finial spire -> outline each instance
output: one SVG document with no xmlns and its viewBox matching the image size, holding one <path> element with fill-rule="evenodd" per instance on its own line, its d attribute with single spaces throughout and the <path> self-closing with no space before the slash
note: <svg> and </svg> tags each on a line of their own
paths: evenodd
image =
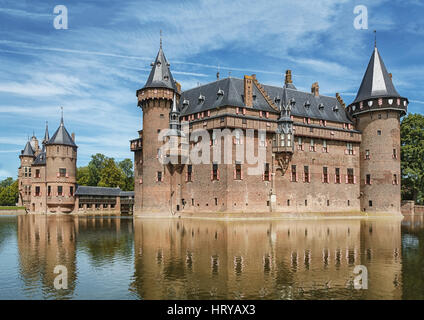
<svg viewBox="0 0 424 320">
<path fill-rule="evenodd" d="M 61 124 L 62 126 L 64 122 L 63 117 L 63 107 L 61 107 Z"/>
<path fill-rule="evenodd" d="M 160 30 L 160 47 L 162 50 L 162 30 Z"/>
<path fill-rule="evenodd" d="M 376 35 L 377 31 L 375 29 L 374 31 L 374 46 L 376 49 L 377 45 L 377 36 Z"/>
</svg>

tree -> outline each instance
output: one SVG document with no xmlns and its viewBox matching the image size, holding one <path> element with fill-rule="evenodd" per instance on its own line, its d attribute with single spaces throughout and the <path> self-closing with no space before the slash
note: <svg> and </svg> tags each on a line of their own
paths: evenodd
<svg viewBox="0 0 424 320">
<path fill-rule="evenodd" d="M 89 167 L 87 166 L 83 167 L 81 167 L 77 169 L 77 184 L 86 186 L 89 185 L 90 174 Z"/>
<path fill-rule="evenodd" d="M 0 188 L 4 188 L 8 187 L 14 183 L 14 181 L 12 177 L 9 177 L 1 181 L 0 182 Z"/>
<path fill-rule="evenodd" d="M 92 155 L 92 158 L 88 165 L 89 176 L 88 181 L 88 185 L 93 186 L 97 186 L 99 183 L 101 178 L 100 177 L 101 172 L 105 165 L 105 163 L 108 159 L 105 155 L 98 153 L 96 155 Z"/>
<path fill-rule="evenodd" d="M 131 191 L 134 190 L 134 179 L 133 164 L 131 160 L 127 158 L 118 163 L 118 165 L 122 170 L 125 176 L 125 186 L 123 190 L 127 191 Z"/>
<path fill-rule="evenodd" d="M 119 186 L 122 190 L 125 186 L 125 176 L 123 170 L 117 166 L 113 158 L 106 158 L 104 165 L 100 172 L 100 180 L 97 186 L 106 187 L 117 187 Z"/>
<path fill-rule="evenodd" d="M 402 183 L 402 198 L 405 200 L 413 200 L 417 203 L 422 204 L 424 203 L 424 124 L 424 116 L 419 114 L 409 114 L 401 121 L 401 161 Z"/>
<path fill-rule="evenodd" d="M 6 187 L 2 187 L 0 193 L 0 205 L 7 206 L 15 206 L 18 200 L 18 182 L 16 179 L 13 183 Z"/>
</svg>

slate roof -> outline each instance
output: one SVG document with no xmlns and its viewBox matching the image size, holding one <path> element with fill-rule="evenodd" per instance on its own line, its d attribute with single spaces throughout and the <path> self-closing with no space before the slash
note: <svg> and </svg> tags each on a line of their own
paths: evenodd
<svg viewBox="0 0 424 320">
<path fill-rule="evenodd" d="M 34 151 L 31 145 L 30 141 L 28 141 L 25 146 L 23 150 L 21 152 L 21 156 L 30 156 L 34 157 L 35 155 Z"/>
<path fill-rule="evenodd" d="M 152 69 L 149 76 L 147 81 L 143 88 L 168 88 L 177 91 L 177 88 L 174 80 L 169 68 L 170 64 L 167 61 L 161 46 L 158 53 L 154 63 L 152 63 Z"/>
<path fill-rule="evenodd" d="M 352 103 L 355 103 L 373 98 L 386 97 L 400 97 L 393 84 L 388 72 L 387 71 L 384 63 L 378 51 L 377 47 L 375 47 L 364 76 L 356 97 Z"/>
<path fill-rule="evenodd" d="M 74 147 L 77 147 L 72 138 L 66 129 L 63 122 L 63 118 L 62 117 L 61 123 L 59 127 L 50 139 L 47 144 L 52 145 L 50 144 L 59 145 L 66 145 Z"/>
<path fill-rule="evenodd" d="M 41 166 L 46 164 L 46 154 L 45 152 L 41 152 L 36 158 L 33 163 L 34 166 Z"/>
<path fill-rule="evenodd" d="M 211 83 L 182 92 L 179 107 L 181 112 L 181 116 L 201 112 L 219 107 L 226 106 L 245 107 L 244 102 L 244 80 L 236 78 L 224 78 Z M 277 97 L 282 100 L 286 89 L 288 99 L 294 98 L 296 103 L 291 112 L 293 116 L 306 117 L 337 122 L 352 123 L 345 110 L 340 104 L 336 98 L 322 95 L 315 97 L 314 94 L 297 90 L 295 86 L 291 84 L 283 87 L 277 87 L 262 84 L 262 86 L 274 102 Z M 271 108 L 254 84 L 253 89 L 254 100 L 253 101 L 253 109 L 258 110 L 266 111 L 279 114 L 279 112 Z M 217 95 L 220 88 L 222 91 L 223 95 Z M 305 107 L 306 101 L 310 104 L 309 108 Z M 322 103 L 322 109 L 318 108 Z M 188 105 L 183 103 L 188 101 Z"/>
<path fill-rule="evenodd" d="M 81 196 L 79 195 L 90 196 L 112 196 L 117 197 L 115 196 L 127 197 L 134 196 L 134 192 L 132 191 L 122 191 L 119 187 L 115 188 L 106 187 L 88 186 L 78 186 L 76 191 L 75 194 Z"/>
</svg>

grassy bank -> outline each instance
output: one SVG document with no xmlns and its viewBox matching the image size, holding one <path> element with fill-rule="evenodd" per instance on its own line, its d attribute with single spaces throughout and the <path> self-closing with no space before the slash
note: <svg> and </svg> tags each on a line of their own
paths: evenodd
<svg viewBox="0 0 424 320">
<path fill-rule="evenodd" d="M 24 210 L 25 208 L 26 207 L 12 206 L 0 206 L 0 210 Z"/>
</svg>

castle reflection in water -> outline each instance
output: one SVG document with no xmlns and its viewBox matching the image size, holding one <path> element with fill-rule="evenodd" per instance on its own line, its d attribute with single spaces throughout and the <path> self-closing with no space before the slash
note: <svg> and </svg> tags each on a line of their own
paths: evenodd
<svg viewBox="0 0 424 320">
<path fill-rule="evenodd" d="M 27 291 L 41 287 L 43 298 L 79 298 L 85 287 L 90 289 L 93 295 L 89 298 L 103 298 L 103 291 L 96 292 L 94 287 L 107 288 L 108 284 L 90 283 L 90 273 L 113 271 L 107 280 L 113 293 L 114 286 L 124 285 L 128 296 L 114 298 L 169 299 L 376 299 L 402 299 L 401 220 L 322 220 L 288 221 L 224 221 L 177 219 L 155 219 L 147 220 L 135 219 L 28 216 L 20 216 L 17 230 L 19 254 L 20 274 Z M 365 265 L 368 269 L 368 290 L 357 290 L 353 288 L 354 270 L 355 265 Z M 53 285 L 56 276 L 53 272 L 55 265 L 64 265 L 68 268 L 69 285 L 67 290 L 56 290 Z M 116 267 L 122 262 L 133 265 L 131 275 Z M 92 282 L 101 281 L 97 277 Z"/>
</svg>

